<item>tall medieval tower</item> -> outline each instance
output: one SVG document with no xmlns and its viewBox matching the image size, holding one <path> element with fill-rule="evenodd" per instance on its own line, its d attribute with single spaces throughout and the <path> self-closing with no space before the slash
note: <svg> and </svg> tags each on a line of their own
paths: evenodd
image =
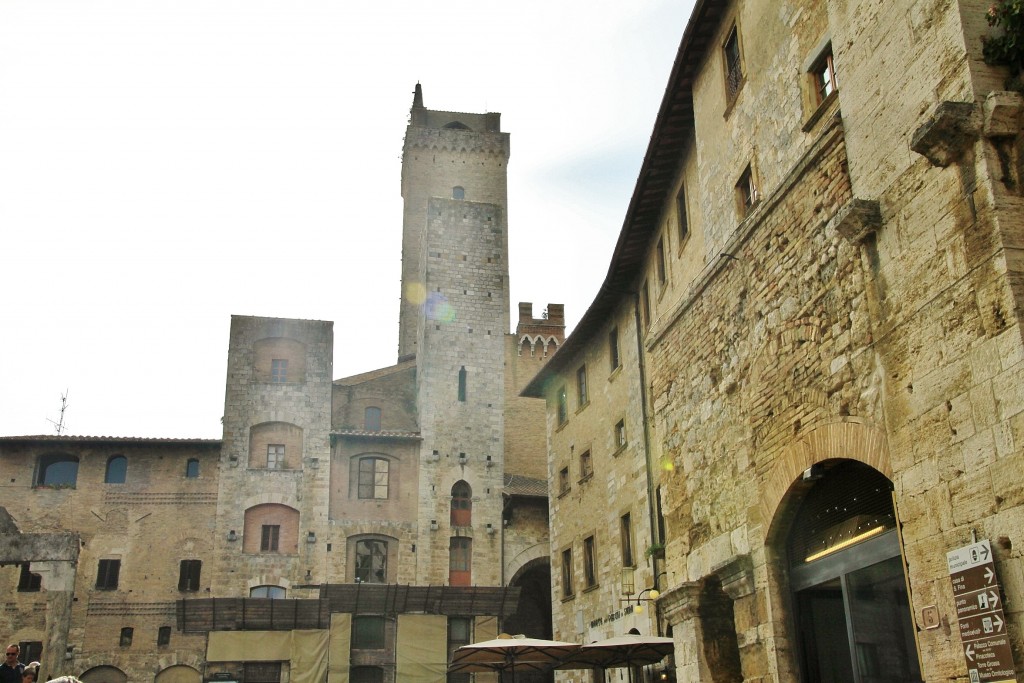
<svg viewBox="0 0 1024 683">
<path fill-rule="evenodd" d="M 472 114 L 428 110 L 424 107 L 421 87 L 417 84 L 403 151 L 402 192 L 404 200 L 403 271 L 399 353 L 401 358 L 416 357 L 416 397 L 421 437 L 417 582 L 500 586 L 503 467 L 504 463 L 504 338 L 509 326 L 509 311 L 506 168 L 509 155 L 509 135 L 500 131 L 500 113 Z M 456 520 L 458 514 L 470 514 L 470 519 Z"/>
</svg>

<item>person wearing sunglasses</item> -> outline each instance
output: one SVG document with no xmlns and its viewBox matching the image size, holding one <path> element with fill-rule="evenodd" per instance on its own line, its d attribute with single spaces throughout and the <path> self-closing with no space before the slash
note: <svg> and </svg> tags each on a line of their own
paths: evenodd
<svg viewBox="0 0 1024 683">
<path fill-rule="evenodd" d="M 24 670 L 24 665 L 17 660 L 20 653 L 20 646 L 16 644 L 7 645 L 4 662 L 0 666 L 0 683 L 22 683 L 22 674 Z"/>
</svg>

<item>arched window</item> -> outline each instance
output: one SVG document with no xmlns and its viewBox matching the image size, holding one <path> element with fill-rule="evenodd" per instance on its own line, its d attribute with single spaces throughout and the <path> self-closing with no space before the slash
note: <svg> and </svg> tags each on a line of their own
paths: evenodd
<svg viewBox="0 0 1024 683">
<path fill-rule="evenodd" d="M 250 588 L 249 597 L 258 598 L 284 599 L 286 596 L 286 589 L 280 586 L 274 585 L 261 585 Z"/>
<path fill-rule="evenodd" d="M 790 587 L 793 592 L 797 653 L 805 680 L 869 680 L 882 675 L 895 680 L 920 680 L 912 620 L 891 495 L 892 484 L 885 476 L 868 466 L 850 459 L 817 464 L 806 472 L 803 480 L 813 482 L 796 511 L 787 541 Z"/>
<path fill-rule="evenodd" d="M 458 376 L 458 400 L 461 402 L 465 402 L 467 393 L 467 373 L 466 369 L 463 365 L 460 369 Z"/>
<path fill-rule="evenodd" d="M 359 458 L 358 471 L 358 489 L 357 494 L 359 499 L 387 499 L 389 491 L 389 462 L 386 458 L 374 457 Z"/>
<path fill-rule="evenodd" d="M 298 533 L 299 511 L 287 505 L 267 503 L 254 506 L 246 510 L 244 516 L 243 553 L 273 553 L 291 555 L 298 554 Z"/>
<path fill-rule="evenodd" d="M 381 421 L 382 413 L 381 408 L 374 406 L 367 406 L 364 411 L 364 430 L 375 432 L 381 430 Z"/>
<path fill-rule="evenodd" d="M 43 455 L 39 461 L 36 484 L 38 486 L 49 486 L 74 488 L 77 482 L 77 476 L 79 461 L 77 457 L 63 454 Z"/>
<path fill-rule="evenodd" d="M 185 478 L 199 478 L 199 460 L 194 458 L 189 458 L 186 465 Z"/>
<path fill-rule="evenodd" d="M 450 519 L 451 526 L 459 526 L 466 527 L 472 525 L 472 493 L 471 488 L 467 482 L 461 480 L 455 483 L 451 491 L 452 497 Z"/>
<path fill-rule="evenodd" d="M 471 586 L 472 539 L 467 537 L 451 537 L 450 542 L 449 585 L 454 586 Z"/>
<path fill-rule="evenodd" d="M 111 484 L 122 484 L 126 482 L 127 458 L 122 455 L 115 455 L 107 460 L 104 483 Z"/>
<path fill-rule="evenodd" d="M 452 198 L 456 200 L 465 200 L 465 191 L 463 187 L 459 186 L 454 186 L 452 192 Z"/>
</svg>

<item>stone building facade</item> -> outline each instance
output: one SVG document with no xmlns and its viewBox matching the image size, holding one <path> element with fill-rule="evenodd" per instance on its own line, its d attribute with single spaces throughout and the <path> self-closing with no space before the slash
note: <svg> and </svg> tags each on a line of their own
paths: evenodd
<svg viewBox="0 0 1024 683">
<path fill-rule="evenodd" d="M 520 304 L 516 332 L 510 330 L 506 178 L 510 135 L 500 130 L 500 115 L 427 110 L 417 84 L 403 151 L 402 193 L 405 200 L 399 358 L 394 366 L 335 380 L 332 368 L 334 324 L 325 321 L 233 316 L 229 341 L 222 439 L 206 441 L 33 436 L 0 438 L 0 475 L 10 482 L 0 525 L 0 581 L 11 596 L 0 629 L 42 659 L 44 672 L 79 675 L 88 683 L 159 680 L 163 683 L 196 683 L 202 679 L 262 683 L 342 683 L 444 680 L 447 652 L 462 644 L 495 636 L 501 627 L 540 637 L 550 636 L 548 520 L 542 402 L 518 396 L 523 386 L 565 339 L 561 305 L 534 319 L 531 303 Z"/>
<path fill-rule="evenodd" d="M 1023 235 L 1021 95 L 1001 90 L 1006 73 L 980 59 L 987 4 L 971 0 L 910 2 L 773 0 L 765 3 L 701 0 L 686 28 L 606 281 L 578 327 L 524 393 L 547 398 L 555 638 L 621 634 L 637 622 L 596 617 L 615 614 L 627 599 L 622 545 L 610 527 L 609 491 L 654 500 L 639 532 L 666 560 L 641 567 L 649 575 L 634 588 L 657 586 L 658 620 L 642 633 L 670 632 L 677 643 L 670 667 L 680 681 L 1019 680 L 1024 667 L 1021 615 L 1024 575 L 1021 558 L 1024 391 L 1020 251 Z M 951 584 L 955 554 L 965 548 L 993 554 L 987 594 L 964 596 Z M 626 451 L 616 456 L 611 426 L 625 419 Z M 557 575 L 569 570 L 576 591 L 559 590 Z M 578 587 L 589 571 L 598 577 L 590 595 Z M 585 468 L 577 453 L 590 448 L 592 464 Z M 596 560 L 586 559 L 587 538 L 596 546 Z"/>
</svg>

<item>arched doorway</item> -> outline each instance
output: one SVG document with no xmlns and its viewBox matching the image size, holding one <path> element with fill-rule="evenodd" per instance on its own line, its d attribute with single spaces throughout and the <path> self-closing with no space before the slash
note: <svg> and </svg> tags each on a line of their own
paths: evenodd
<svg viewBox="0 0 1024 683">
<path fill-rule="evenodd" d="M 202 677 L 199 671 L 187 665 L 173 665 L 159 672 L 155 678 L 155 683 L 201 683 Z"/>
<path fill-rule="evenodd" d="M 79 678 L 85 683 L 127 683 L 127 674 L 117 667 L 109 665 L 100 665 L 89 669 L 81 674 Z"/>
<path fill-rule="evenodd" d="M 920 672 L 903 563 L 900 552 L 892 494 L 893 486 L 887 477 L 871 467 L 855 460 L 830 460 L 811 466 L 793 488 L 784 512 L 791 520 L 785 533 L 779 540 L 785 543 L 785 562 L 792 606 L 797 665 L 804 681 L 826 683 L 870 683 L 920 681 Z"/>
<path fill-rule="evenodd" d="M 509 583 L 510 586 L 522 588 L 515 613 L 505 619 L 501 628 L 507 634 L 523 634 L 530 638 L 551 639 L 552 635 L 551 577 L 549 558 L 543 557 L 528 561 L 515 575 Z M 553 674 L 544 674 L 532 672 L 516 672 L 516 680 L 525 683 L 548 683 L 554 680 Z"/>
</svg>

